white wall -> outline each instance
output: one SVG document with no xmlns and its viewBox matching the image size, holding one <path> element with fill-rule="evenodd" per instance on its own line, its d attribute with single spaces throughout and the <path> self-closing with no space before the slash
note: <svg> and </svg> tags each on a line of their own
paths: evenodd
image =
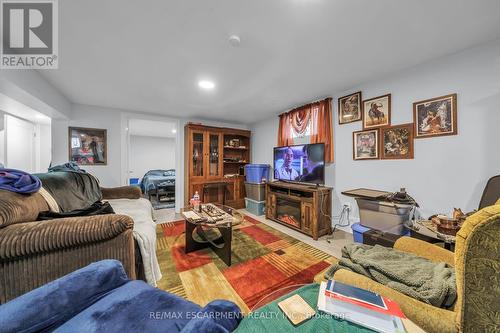
<svg viewBox="0 0 500 333">
<path fill-rule="evenodd" d="M 50 164 L 52 155 L 51 132 L 51 125 L 31 122 L 0 111 L 0 163 L 14 168 L 13 162 L 5 163 L 8 156 L 12 157 L 12 153 L 17 153 L 22 150 L 24 155 L 30 154 L 33 163 L 25 163 L 19 164 L 15 167 L 28 171 L 35 172 L 46 172 Z M 20 131 L 20 123 L 24 127 L 28 126 L 31 131 L 31 136 L 26 135 L 19 137 Z M 10 130 L 6 130 L 9 118 L 10 120 Z M 31 154 L 25 147 L 32 146 Z M 7 149 L 8 145 L 10 149 L 10 153 Z"/>
<path fill-rule="evenodd" d="M 37 172 L 37 152 L 35 144 L 35 124 L 10 115 L 5 115 L 5 121 L 5 163 L 6 167 L 25 171 L 30 173 Z"/>
<path fill-rule="evenodd" d="M 0 113 L 0 163 L 4 165 L 5 165 L 5 116 L 1 111 Z"/>
<path fill-rule="evenodd" d="M 252 134 L 251 139 L 251 143 L 252 163 L 263 164 L 268 164 L 273 165 L 273 149 L 277 144 L 277 131 L 279 124 L 279 119 L 277 115 L 273 117 L 265 120 L 254 124 L 251 126 Z"/>
<path fill-rule="evenodd" d="M 456 206 L 468 211 L 477 208 L 482 191 L 488 178 L 500 173 L 500 154 L 498 154 L 500 115 L 497 104 L 500 99 L 500 41 L 496 41 L 443 58 L 358 86 L 343 92 L 332 92 L 334 112 L 335 164 L 327 169 L 327 185 L 334 187 L 334 215 L 338 215 L 343 202 L 351 202 L 354 209 L 356 205 L 352 200 L 340 194 L 344 190 L 363 187 L 394 191 L 404 186 L 420 204 L 424 215 L 440 212 L 449 213 Z M 458 135 L 415 140 L 415 160 L 392 160 L 352 161 L 352 132 L 361 129 L 361 121 L 339 126 L 337 122 L 337 97 L 361 90 L 365 99 L 388 93 L 392 93 L 392 125 L 413 122 L 412 102 L 452 93 L 458 93 Z M 252 145 L 253 161 L 257 163 L 272 163 L 272 147 L 276 145 L 278 122 L 276 116 L 252 125 L 253 136 Z M 359 215 L 355 208 L 353 216 Z"/>
<path fill-rule="evenodd" d="M 107 129 L 108 143 L 108 166 L 85 166 L 84 169 L 98 177 L 102 186 L 107 187 L 126 185 L 129 177 L 128 173 L 129 167 L 128 146 L 129 142 L 127 130 L 129 119 L 139 119 L 169 122 L 175 122 L 178 126 L 175 151 L 177 156 L 176 161 L 176 209 L 183 207 L 184 189 L 184 125 L 189 122 L 198 122 L 208 125 L 231 127 L 247 129 L 247 125 L 225 123 L 200 119 L 178 119 L 140 112 L 136 112 L 102 107 L 73 104 L 71 112 L 71 119 L 67 120 L 56 119 L 52 120 L 52 137 L 53 165 L 64 163 L 68 162 L 68 126 L 103 128 Z"/>
<path fill-rule="evenodd" d="M 68 99 L 45 79 L 35 70 L 2 70 L 0 73 L 0 91 L 2 106 L 6 110 L 16 115 L 15 111 L 21 105 L 24 107 L 33 109 L 59 122 L 63 122 L 71 116 L 72 105 Z M 37 171 L 46 171 L 46 169 L 52 159 L 52 137 L 50 126 L 45 125 L 41 125 L 38 129 L 37 143 L 39 147 L 37 151 Z M 63 134 L 55 138 L 64 138 Z M 16 101 L 11 104 L 10 99 Z M 8 106 L 12 106 L 12 111 Z M 3 97 L 8 96 L 7 100 Z M 59 132 L 62 128 L 58 128 Z"/>
<path fill-rule="evenodd" d="M 107 165 L 85 166 L 81 167 L 99 179 L 101 185 L 105 187 L 117 186 L 121 185 L 121 174 L 122 170 L 121 153 L 121 117 L 120 110 L 92 106 L 80 105 L 73 105 L 72 112 L 72 116 L 70 120 L 54 120 L 52 124 L 53 158 L 53 165 L 65 163 L 69 161 L 68 140 L 68 127 L 83 127 L 103 129 L 107 129 Z"/>
<path fill-rule="evenodd" d="M 51 125 L 41 124 L 37 124 L 36 128 L 37 134 L 36 146 L 37 160 L 37 172 L 47 172 L 48 168 L 50 165 L 52 158 L 52 144 Z"/>
<path fill-rule="evenodd" d="M 157 137 L 130 135 L 130 177 L 141 179 L 147 171 L 155 169 L 175 169 L 176 165 L 175 153 L 176 147 L 176 143 L 174 138 Z"/>
</svg>

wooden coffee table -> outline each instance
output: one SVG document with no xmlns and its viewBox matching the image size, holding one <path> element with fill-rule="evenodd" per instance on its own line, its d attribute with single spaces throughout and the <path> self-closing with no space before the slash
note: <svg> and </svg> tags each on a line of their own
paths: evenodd
<svg viewBox="0 0 500 333">
<path fill-rule="evenodd" d="M 211 248 L 227 266 L 231 266 L 231 254 L 232 232 L 232 227 L 243 222 L 243 215 L 233 208 L 228 206 L 216 204 L 210 204 L 227 213 L 227 219 L 213 223 L 205 222 L 193 222 L 185 217 L 185 253 L 189 253 L 206 248 Z M 181 209 L 181 212 L 193 211 L 192 207 Z M 196 213 L 200 215 L 198 211 Z"/>
</svg>

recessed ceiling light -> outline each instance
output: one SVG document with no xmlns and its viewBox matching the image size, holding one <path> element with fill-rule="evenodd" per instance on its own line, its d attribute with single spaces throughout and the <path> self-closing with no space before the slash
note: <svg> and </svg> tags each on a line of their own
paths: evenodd
<svg viewBox="0 0 500 333">
<path fill-rule="evenodd" d="M 240 45 L 241 41 L 239 36 L 235 35 L 231 35 L 228 40 L 230 44 L 234 47 L 238 47 Z"/>
<path fill-rule="evenodd" d="M 203 89 L 209 90 L 214 88 L 215 86 L 214 82 L 207 80 L 202 80 L 198 82 L 199 87 Z"/>
<path fill-rule="evenodd" d="M 177 131 L 174 127 L 174 129 L 172 129 L 172 133 L 174 134 L 178 132 Z"/>
</svg>

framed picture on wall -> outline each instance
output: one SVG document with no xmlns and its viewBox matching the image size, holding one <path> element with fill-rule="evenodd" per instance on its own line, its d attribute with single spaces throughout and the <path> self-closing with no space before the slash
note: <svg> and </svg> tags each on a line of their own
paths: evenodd
<svg viewBox="0 0 500 333">
<path fill-rule="evenodd" d="M 380 96 L 363 101 L 363 130 L 382 127 L 390 125 L 391 113 L 391 93 L 386 95 Z"/>
<path fill-rule="evenodd" d="M 413 124 L 405 124 L 401 125 L 398 125 L 386 127 L 380 129 L 380 151 L 381 159 L 413 159 L 414 155 L 414 147 Z"/>
<path fill-rule="evenodd" d="M 69 127 L 69 160 L 80 165 L 107 165 L 107 133 L 106 129 L 83 128 L 77 127 Z"/>
<path fill-rule="evenodd" d="M 379 159 L 379 129 L 373 129 L 375 130 L 359 131 L 353 132 L 353 160 L 360 160 Z"/>
<path fill-rule="evenodd" d="M 413 103 L 415 138 L 423 138 L 436 136 L 457 135 L 457 93 L 443 96 L 430 99 Z"/>
<path fill-rule="evenodd" d="M 344 124 L 362 120 L 362 92 L 357 92 L 343 97 L 338 98 L 338 110 L 339 124 Z"/>
</svg>

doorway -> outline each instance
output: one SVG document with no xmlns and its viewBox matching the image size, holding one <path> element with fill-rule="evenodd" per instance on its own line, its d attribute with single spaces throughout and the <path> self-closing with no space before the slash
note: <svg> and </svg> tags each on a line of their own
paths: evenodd
<svg viewBox="0 0 500 333">
<path fill-rule="evenodd" d="M 30 173 L 34 173 L 47 172 L 51 162 L 51 125 L 50 118 L 40 115 L 33 117 L 29 120 L 20 118 L 10 114 L 0 112 L 0 164 L 7 168 L 21 170 Z M 29 121 L 34 118 L 36 121 Z"/>
<path fill-rule="evenodd" d="M 131 118 L 128 122 L 128 180 L 130 185 L 139 186 L 143 194 L 144 198 L 150 200 L 152 205 L 155 210 L 155 217 L 162 222 L 170 219 L 170 216 L 175 217 L 176 190 L 178 177 L 176 149 L 177 131 L 177 122 L 161 121 Z"/>
</svg>

